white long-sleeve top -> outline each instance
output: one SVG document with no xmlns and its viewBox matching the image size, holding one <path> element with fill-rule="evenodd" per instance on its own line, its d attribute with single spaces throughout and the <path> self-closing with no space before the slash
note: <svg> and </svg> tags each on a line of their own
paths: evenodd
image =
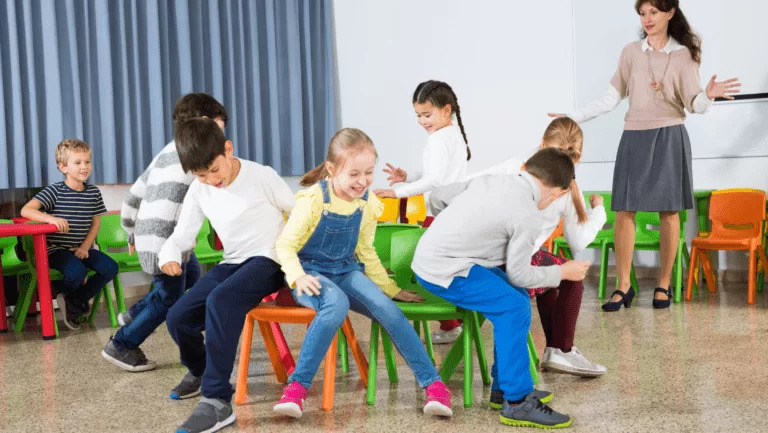
<svg viewBox="0 0 768 433">
<path fill-rule="evenodd" d="M 231 184 L 223 188 L 219 188 L 199 182 L 196 178 L 190 185 L 183 203 L 178 221 L 172 234 L 161 248 L 158 257 L 159 266 L 172 262 L 180 262 L 182 252 L 194 248 L 196 237 L 207 216 L 221 241 L 224 248 L 222 263 L 239 264 L 253 256 L 263 256 L 277 261 L 275 242 L 284 226 L 283 213 L 291 210 L 295 204 L 294 194 L 282 178 L 270 167 L 246 160 L 240 159 L 241 167 L 237 176 Z"/>
<path fill-rule="evenodd" d="M 542 245 L 557 227 L 561 219 L 563 220 L 563 233 L 573 253 L 582 251 L 594 240 L 598 231 L 602 229 L 606 221 L 606 215 L 604 207 L 600 205 L 587 210 L 588 220 L 581 225 L 578 221 L 578 216 L 570 192 L 559 198 L 541 212 L 541 232 L 536 240 L 536 248 Z M 511 158 L 503 162 L 467 176 L 465 180 L 488 175 L 518 175 L 524 162 L 516 158 Z M 439 203 L 431 201 L 431 207 L 434 213 L 439 212 Z"/>
<path fill-rule="evenodd" d="M 437 187 L 460 181 L 466 176 L 467 164 L 467 147 L 458 125 L 448 125 L 430 134 L 424 149 L 422 162 L 423 172 L 408 176 L 405 184 L 400 184 L 394 188 L 396 196 L 400 198 L 426 193 Z"/>
<path fill-rule="evenodd" d="M 569 117 L 578 123 L 582 123 L 612 111 L 620 104 L 622 98 L 618 91 L 613 85 L 609 85 L 605 92 L 602 96 L 590 103 L 574 112 L 568 114 Z M 704 90 L 696 96 L 693 101 L 691 106 L 694 113 L 701 114 L 705 113 L 714 101 L 708 98 Z M 688 49 L 670 36 L 669 42 L 660 51 L 668 54 L 683 49 Z M 643 52 L 655 50 L 647 43 L 647 36 L 642 42 L 641 48 Z"/>
</svg>

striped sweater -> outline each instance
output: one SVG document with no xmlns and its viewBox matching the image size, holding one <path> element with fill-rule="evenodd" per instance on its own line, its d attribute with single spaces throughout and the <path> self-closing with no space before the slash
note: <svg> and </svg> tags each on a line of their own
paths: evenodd
<svg viewBox="0 0 768 433">
<path fill-rule="evenodd" d="M 80 247 L 90 230 L 94 216 L 106 213 L 106 209 L 100 191 L 96 186 L 85 183 L 83 191 L 73 190 L 62 181 L 48 186 L 33 197 L 42 204 L 40 211 L 48 213 L 53 216 L 67 220 L 70 230 L 66 233 L 55 232 L 46 236 L 48 254 L 59 249 L 69 250 Z"/>
<path fill-rule="evenodd" d="M 162 273 L 158 264 L 158 254 L 163 244 L 173 232 L 180 214 L 182 203 L 190 184 L 196 178 L 193 174 L 183 172 L 174 141 L 166 145 L 132 186 L 124 199 L 121 211 L 121 224 L 128 235 L 128 242 L 134 244 L 143 270 L 148 274 L 157 275 Z M 182 261 L 186 262 L 191 254 L 192 250 L 182 252 Z"/>
</svg>

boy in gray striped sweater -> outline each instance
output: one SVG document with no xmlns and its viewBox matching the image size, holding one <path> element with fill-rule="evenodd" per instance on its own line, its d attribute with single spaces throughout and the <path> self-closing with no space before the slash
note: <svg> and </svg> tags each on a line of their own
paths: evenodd
<svg viewBox="0 0 768 433">
<path fill-rule="evenodd" d="M 182 252 L 182 273 L 178 276 L 164 275 L 158 265 L 158 252 L 165 241 L 173 232 L 181 210 L 182 203 L 190 184 L 196 178 L 193 174 L 185 172 L 182 168 L 174 141 L 170 141 L 155 157 L 147 168 L 130 189 L 124 200 L 121 212 L 121 223 L 127 234 L 130 254 L 137 253 L 143 270 L 152 276 L 153 290 L 118 318 L 122 326 L 108 343 L 102 352 L 104 358 L 122 369 L 135 372 L 153 370 L 157 363 L 148 360 L 139 346 L 165 319 L 169 309 L 200 276 L 200 268 L 192 250 Z M 176 102 L 173 117 L 174 122 L 194 117 L 207 117 L 213 119 L 223 130 L 227 121 L 227 111 L 215 98 L 203 93 L 193 93 L 184 96 Z"/>
</svg>

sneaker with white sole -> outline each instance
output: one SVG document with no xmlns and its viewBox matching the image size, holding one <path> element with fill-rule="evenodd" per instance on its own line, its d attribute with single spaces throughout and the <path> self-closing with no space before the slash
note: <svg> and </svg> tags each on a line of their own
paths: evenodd
<svg viewBox="0 0 768 433">
<path fill-rule="evenodd" d="M 555 411 L 531 395 L 530 393 L 520 404 L 510 405 L 508 401 L 504 401 L 500 416 L 500 422 L 506 425 L 522 427 L 533 427 L 545 429 L 565 428 L 571 425 L 572 421 L 569 416 Z"/>
<path fill-rule="evenodd" d="M 120 348 L 114 344 L 111 336 L 109 341 L 101 353 L 103 358 L 124 370 L 134 372 L 140 372 L 156 369 L 156 362 L 147 360 L 142 350 L 138 347 L 134 349 Z"/>
<path fill-rule="evenodd" d="M 201 377 L 196 376 L 189 372 L 188 372 L 177 386 L 172 389 L 170 393 L 170 398 L 176 400 L 182 400 L 196 396 L 200 394 L 201 381 Z"/>
<path fill-rule="evenodd" d="M 504 395 L 503 391 L 499 390 L 492 390 L 489 401 L 489 406 L 493 409 L 498 410 L 503 408 L 504 399 Z M 537 399 L 543 403 L 548 403 L 553 399 L 553 395 L 551 392 L 543 390 L 535 390 L 530 394 L 533 398 Z"/>
<path fill-rule="evenodd" d="M 295 418 L 301 418 L 303 410 L 303 404 L 308 394 L 308 389 L 304 387 L 298 381 L 292 382 L 284 388 L 281 398 L 273 408 L 273 412 L 279 414 Z"/>
<path fill-rule="evenodd" d="M 431 338 L 433 344 L 447 344 L 452 343 L 460 337 L 462 332 L 462 326 L 460 325 L 452 330 L 446 331 L 439 329 L 432 334 Z"/>
<path fill-rule="evenodd" d="M 592 362 L 585 358 L 578 348 L 574 346 L 571 351 L 566 353 L 557 348 L 552 348 L 549 357 L 541 362 L 542 369 L 584 377 L 598 377 L 606 373 L 607 370 L 605 366 Z"/>
<path fill-rule="evenodd" d="M 451 395 L 450 391 L 442 381 L 437 380 L 425 388 L 426 396 L 426 402 L 422 412 L 428 415 L 448 417 L 452 416 L 453 414 L 451 407 Z"/>
<path fill-rule="evenodd" d="M 70 302 L 66 298 L 65 293 L 60 293 L 56 295 L 57 304 L 61 313 L 65 326 L 71 330 L 79 330 L 80 328 L 78 319 L 79 315 L 75 306 Z"/>
<path fill-rule="evenodd" d="M 235 422 L 236 418 L 235 412 L 233 411 L 231 403 L 221 399 L 203 397 L 190 417 L 175 431 L 178 433 L 210 433 L 218 431 Z"/>
</svg>

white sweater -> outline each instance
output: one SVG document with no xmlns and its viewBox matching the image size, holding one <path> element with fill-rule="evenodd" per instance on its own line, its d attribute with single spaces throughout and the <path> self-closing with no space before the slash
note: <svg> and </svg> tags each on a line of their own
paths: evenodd
<svg viewBox="0 0 768 433">
<path fill-rule="evenodd" d="M 558 199 L 542 211 L 541 218 L 541 233 L 537 239 L 536 246 L 541 246 L 549 237 L 563 218 L 563 232 L 572 252 L 576 253 L 584 250 L 588 244 L 595 240 L 596 235 L 603 227 L 606 221 L 605 208 L 601 205 L 587 210 L 588 219 L 583 225 L 579 222 L 570 192 Z M 516 175 L 520 173 L 524 161 L 516 158 L 511 158 L 501 163 L 467 176 L 466 180 L 487 175 Z M 431 209 L 435 212 L 436 203 L 430 203 Z"/>
<path fill-rule="evenodd" d="M 264 256 L 276 261 L 275 242 L 284 225 L 283 213 L 291 211 L 295 202 L 293 193 L 288 186 L 271 167 L 261 165 L 251 161 L 241 159 L 241 170 L 231 184 L 223 188 L 217 188 L 200 182 L 196 179 L 190 186 L 182 206 L 181 213 L 173 233 L 163 245 L 158 256 L 159 266 L 172 262 L 180 262 L 183 251 L 193 248 L 196 242 L 196 237 L 207 216 L 225 248 L 222 263 L 239 264 L 253 256 Z"/>
<path fill-rule="evenodd" d="M 448 125 L 434 132 L 430 135 L 423 153 L 423 172 L 408 176 L 405 183 L 394 188 L 395 193 L 398 198 L 418 195 L 428 192 L 437 187 L 460 181 L 466 176 L 467 164 L 467 147 L 458 125 Z"/>
</svg>

